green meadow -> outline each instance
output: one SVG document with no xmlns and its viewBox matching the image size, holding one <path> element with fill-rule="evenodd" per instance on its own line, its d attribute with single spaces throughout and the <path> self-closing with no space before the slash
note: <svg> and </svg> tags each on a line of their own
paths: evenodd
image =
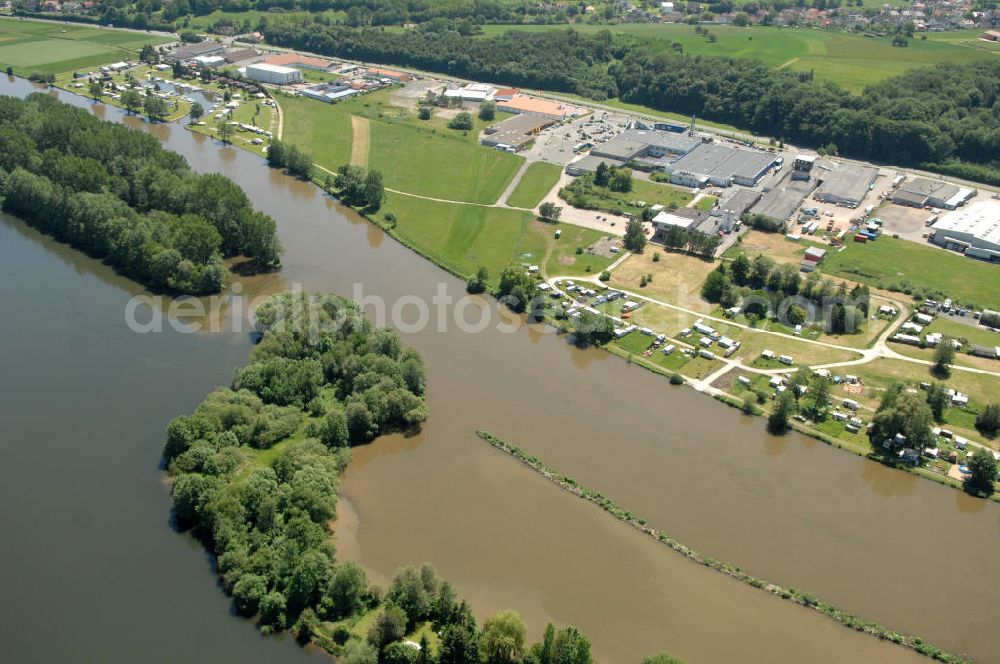
<svg viewBox="0 0 1000 664">
<path fill-rule="evenodd" d="M 558 165 L 539 161 L 530 164 L 523 174 L 518 184 L 508 198 L 507 204 L 516 207 L 532 209 L 539 205 L 547 193 L 557 184 L 563 169 Z"/>
<path fill-rule="evenodd" d="M 381 171 L 387 188 L 434 198 L 489 204 L 495 203 L 523 162 L 523 157 L 480 146 L 478 142 L 479 133 L 486 124 L 476 118 L 472 131 L 461 131 L 447 128 L 448 118 L 436 116 L 424 122 L 408 109 L 391 105 L 392 90 L 385 90 L 340 103 L 331 104 L 304 98 L 280 97 L 279 101 L 285 113 L 284 140 L 298 145 L 311 153 L 317 164 L 333 171 L 351 160 L 351 145 L 355 139 L 351 116 L 365 119 L 368 142 L 368 167 Z M 503 119 L 508 114 L 498 114 L 497 120 Z"/>
<path fill-rule="evenodd" d="M 613 259 L 586 254 L 585 249 L 603 236 L 601 232 L 568 225 L 556 225 L 540 222 L 531 214 L 521 210 L 440 202 L 404 195 L 389 193 L 380 215 L 390 212 L 397 218 L 392 233 L 406 244 L 452 272 L 464 277 L 472 276 L 480 267 L 486 267 L 494 284 L 503 267 L 512 262 L 539 265 L 548 274 L 582 275 L 598 274 L 608 266 Z M 562 230 L 560 239 L 554 238 L 557 227 Z"/>
<path fill-rule="evenodd" d="M 889 37 L 867 37 L 833 30 L 762 27 L 706 26 L 717 39 L 714 43 L 694 32 L 694 26 L 682 24 L 623 24 L 610 28 L 616 32 L 662 41 L 662 48 L 669 48 L 671 43 L 681 43 L 686 54 L 758 59 L 771 66 L 801 71 L 813 71 L 817 79 L 830 80 L 853 92 L 860 92 L 866 86 L 902 73 L 911 68 L 942 63 L 967 63 L 996 54 L 976 38 L 978 32 L 968 32 L 928 34 L 926 41 L 918 36 L 909 40 L 909 47 L 893 47 Z M 551 29 L 556 26 L 485 26 L 484 33 L 493 34 L 510 29 L 537 31 Z M 605 26 L 581 24 L 572 27 L 582 32 L 590 32 L 609 28 Z"/>
<path fill-rule="evenodd" d="M 852 280 L 865 282 L 881 288 L 900 287 L 909 284 L 916 287 L 937 289 L 963 302 L 968 302 L 995 309 L 1000 308 L 1000 280 L 997 273 L 997 266 L 971 259 L 949 251 L 920 243 L 881 235 L 876 241 L 863 244 L 848 242 L 842 251 L 829 251 L 821 267 L 822 272 Z"/>
<path fill-rule="evenodd" d="M 94 67 L 119 60 L 133 58 L 145 44 L 158 45 L 170 41 L 166 38 L 130 31 L 105 29 L 96 27 L 31 21 L 9 18 L 0 18 L 0 67 L 12 67 L 17 74 L 26 76 L 32 73 L 53 74 Z"/>
</svg>

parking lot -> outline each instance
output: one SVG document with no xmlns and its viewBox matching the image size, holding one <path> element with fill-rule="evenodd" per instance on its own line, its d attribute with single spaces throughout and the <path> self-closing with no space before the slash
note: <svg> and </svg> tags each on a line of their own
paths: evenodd
<svg viewBox="0 0 1000 664">
<path fill-rule="evenodd" d="M 929 231 L 926 221 L 936 215 L 931 211 L 923 209 L 887 203 L 874 214 L 883 221 L 883 232 L 916 242 L 926 242 L 926 236 Z"/>
</svg>

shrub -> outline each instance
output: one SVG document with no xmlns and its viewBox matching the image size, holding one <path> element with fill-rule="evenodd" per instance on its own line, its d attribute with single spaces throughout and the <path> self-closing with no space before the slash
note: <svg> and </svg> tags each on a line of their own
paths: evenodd
<svg viewBox="0 0 1000 664">
<path fill-rule="evenodd" d="M 673 385 L 680 385 L 685 382 L 684 378 L 680 373 L 674 372 L 670 377 L 670 383 Z"/>
<path fill-rule="evenodd" d="M 603 271 L 599 276 L 599 280 L 603 282 L 606 282 L 610 280 L 611 276 L 610 272 L 608 271 Z"/>
</svg>

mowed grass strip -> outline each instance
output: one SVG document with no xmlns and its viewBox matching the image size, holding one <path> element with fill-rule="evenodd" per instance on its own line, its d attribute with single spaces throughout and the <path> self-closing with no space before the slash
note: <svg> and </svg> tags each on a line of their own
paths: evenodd
<svg viewBox="0 0 1000 664">
<path fill-rule="evenodd" d="M 822 272 L 886 289 L 898 289 L 907 284 L 921 288 L 937 289 L 956 299 L 994 309 L 1000 308 L 1000 271 L 997 266 L 975 260 L 941 249 L 903 239 L 881 236 L 876 241 L 863 244 L 848 242 L 843 251 L 830 251 L 821 265 Z"/>
<path fill-rule="evenodd" d="M 531 219 L 530 214 L 521 211 L 475 205 L 464 205 L 438 202 L 399 194 L 389 193 L 383 210 L 392 212 L 396 218 L 396 225 L 393 232 L 413 248 L 460 276 L 469 277 L 481 267 L 486 267 L 495 281 L 504 266 L 513 260 L 523 232 Z"/>
<path fill-rule="evenodd" d="M 561 175 L 562 169 L 559 165 L 540 161 L 530 164 L 526 169 L 516 187 L 505 202 L 511 206 L 532 209 L 539 205 L 545 196 L 557 183 Z"/>
<path fill-rule="evenodd" d="M 523 162 L 524 158 L 478 145 L 478 135 L 484 123 L 476 118 L 473 130 L 465 132 L 448 129 L 444 117 L 423 122 L 407 109 L 391 106 L 391 89 L 336 104 L 284 96 L 278 98 L 285 115 L 284 140 L 300 146 L 312 154 L 316 163 L 332 171 L 351 160 L 353 139 L 352 116 L 367 119 L 369 127 L 368 167 L 381 171 L 386 188 L 438 199 L 489 204 L 495 203 Z"/>
</svg>

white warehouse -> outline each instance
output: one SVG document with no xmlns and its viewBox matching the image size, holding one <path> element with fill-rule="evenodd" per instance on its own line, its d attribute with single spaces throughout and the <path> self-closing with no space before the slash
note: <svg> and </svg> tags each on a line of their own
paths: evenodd
<svg viewBox="0 0 1000 664">
<path fill-rule="evenodd" d="M 981 201 L 970 204 L 965 208 L 944 214 L 932 227 L 933 233 L 930 239 L 935 243 L 946 248 L 961 252 L 969 256 L 991 261 L 1000 262 L 1000 204 L 992 201 Z"/>
<path fill-rule="evenodd" d="M 300 71 L 292 68 L 264 63 L 248 64 L 245 73 L 248 79 L 265 83 L 281 85 L 299 82 L 303 79 Z"/>
</svg>

